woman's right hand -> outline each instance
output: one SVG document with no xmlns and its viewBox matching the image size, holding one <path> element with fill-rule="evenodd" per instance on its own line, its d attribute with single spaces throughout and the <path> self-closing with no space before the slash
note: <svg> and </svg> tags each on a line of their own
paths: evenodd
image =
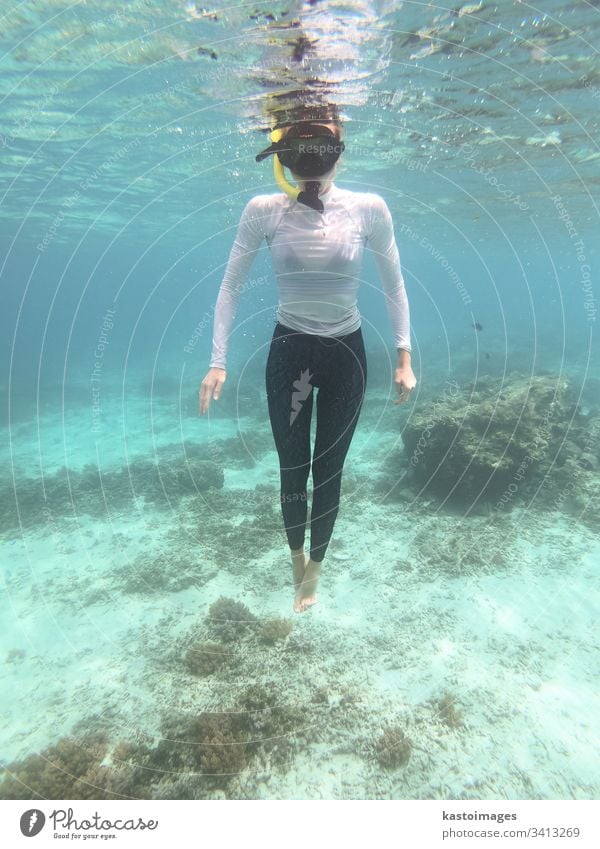
<svg viewBox="0 0 600 849">
<path fill-rule="evenodd" d="M 199 412 L 201 416 L 208 410 L 211 398 L 218 400 L 221 393 L 221 388 L 226 379 L 226 370 L 218 367 L 211 367 L 202 382 L 199 393 Z"/>
</svg>

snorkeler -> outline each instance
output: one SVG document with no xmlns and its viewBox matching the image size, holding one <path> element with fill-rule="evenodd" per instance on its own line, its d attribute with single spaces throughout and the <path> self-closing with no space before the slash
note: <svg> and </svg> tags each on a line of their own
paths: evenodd
<svg viewBox="0 0 600 849">
<path fill-rule="evenodd" d="M 336 112 L 329 110 L 323 121 L 306 119 L 280 124 L 271 134 L 271 145 L 256 157 L 257 161 L 273 155 L 275 178 L 284 194 L 259 195 L 250 200 L 244 209 L 216 303 L 212 354 L 209 369 L 200 388 L 200 414 L 207 412 L 211 398 L 219 399 L 225 378 L 227 345 L 238 299 L 251 264 L 264 239 L 270 248 L 279 289 L 277 319 L 266 363 L 266 389 L 271 426 L 280 464 L 280 503 L 291 556 L 295 590 L 294 611 L 302 613 L 317 601 L 316 591 L 322 562 L 330 541 L 339 507 L 342 470 L 360 412 L 366 387 L 367 367 L 357 300 L 364 244 L 372 248 L 383 284 L 398 355 L 394 378 L 400 403 L 406 401 L 417 382 L 411 368 L 409 310 L 390 211 L 380 195 L 343 190 L 332 182 L 343 147 L 342 126 Z M 312 470 L 313 491 L 310 524 L 310 559 L 305 556 L 304 545 L 307 516 L 307 480 Z M 314 388 L 318 388 L 315 446 L 311 464 L 310 433 Z M 284 167 L 289 169 L 297 185 L 293 186 L 285 179 Z"/>
</svg>

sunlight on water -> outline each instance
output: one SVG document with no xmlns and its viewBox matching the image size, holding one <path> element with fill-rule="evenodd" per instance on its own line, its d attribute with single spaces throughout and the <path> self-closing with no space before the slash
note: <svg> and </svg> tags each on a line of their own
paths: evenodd
<svg viewBox="0 0 600 849">
<path fill-rule="evenodd" d="M 525 3 L 443 5 L 329 2 L 200 7 L 193 3 L 128 3 L 124 8 L 111 2 L 69 6 L 44 0 L 35 4 L 17 4 L 4 14 L 3 101 L 3 181 L 9 187 L 2 208 L 8 218 L 25 204 L 30 216 L 43 217 L 47 205 L 63 202 L 85 174 L 100 172 L 94 188 L 114 204 L 97 226 L 110 228 L 129 218 L 134 197 L 147 196 L 190 179 L 212 180 L 204 168 L 213 163 L 230 190 L 244 191 L 265 177 L 256 175 L 252 153 L 261 142 L 256 131 L 301 102 L 315 104 L 334 99 L 348 121 L 348 167 L 359 182 L 401 183 L 431 202 L 444 199 L 447 179 L 481 183 L 476 174 L 493 174 L 499 182 L 510 175 L 506 195 L 528 189 L 531 208 L 542 204 L 534 198 L 546 195 L 550 172 L 554 191 L 577 199 L 584 192 L 596 195 L 599 181 L 597 141 L 600 87 L 594 44 L 596 9 L 585 4 L 548 3 L 541 14 Z M 84 197 L 63 213 L 75 226 L 91 219 L 97 199 Z M 192 210 L 187 187 L 177 194 L 177 211 Z M 501 195 L 490 192 L 490 202 L 508 206 Z M 411 213 L 419 213 L 419 206 L 409 200 Z M 163 215 L 173 216 L 172 203 Z M 433 179 L 421 179 L 427 169 Z"/>
</svg>

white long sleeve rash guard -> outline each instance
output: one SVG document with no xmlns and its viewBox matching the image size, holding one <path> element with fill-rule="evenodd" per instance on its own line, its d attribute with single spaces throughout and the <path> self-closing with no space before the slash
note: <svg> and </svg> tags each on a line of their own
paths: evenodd
<svg viewBox="0 0 600 849">
<path fill-rule="evenodd" d="M 357 307 L 357 293 L 361 279 L 360 274 L 365 244 L 372 248 L 383 286 L 389 315 L 397 348 L 411 351 L 409 309 L 390 212 L 384 200 L 378 194 L 349 191 L 333 185 L 320 197 L 324 205 L 324 214 L 291 200 L 286 194 L 259 195 L 249 201 L 243 212 L 215 306 L 214 333 L 210 367 L 226 368 L 228 340 L 238 301 L 251 265 L 264 239 L 270 248 L 279 290 L 277 319 L 282 325 L 304 333 L 325 336 L 342 336 L 360 328 L 360 314 Z"/>
</svg>

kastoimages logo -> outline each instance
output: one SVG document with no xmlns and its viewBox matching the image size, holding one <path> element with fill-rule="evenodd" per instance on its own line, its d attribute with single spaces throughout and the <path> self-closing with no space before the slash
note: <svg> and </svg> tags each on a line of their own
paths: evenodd
<svg viewBox="0 0 600 849">
<path fill-rule="evenodd" d="M 45 815 L 40 809 L 30 809 L 23 813 L 20 819 L 20 828 L 23 835 L 29 837 L 35 836 L 41 832 L 45 824 Z"/>
</svg>

